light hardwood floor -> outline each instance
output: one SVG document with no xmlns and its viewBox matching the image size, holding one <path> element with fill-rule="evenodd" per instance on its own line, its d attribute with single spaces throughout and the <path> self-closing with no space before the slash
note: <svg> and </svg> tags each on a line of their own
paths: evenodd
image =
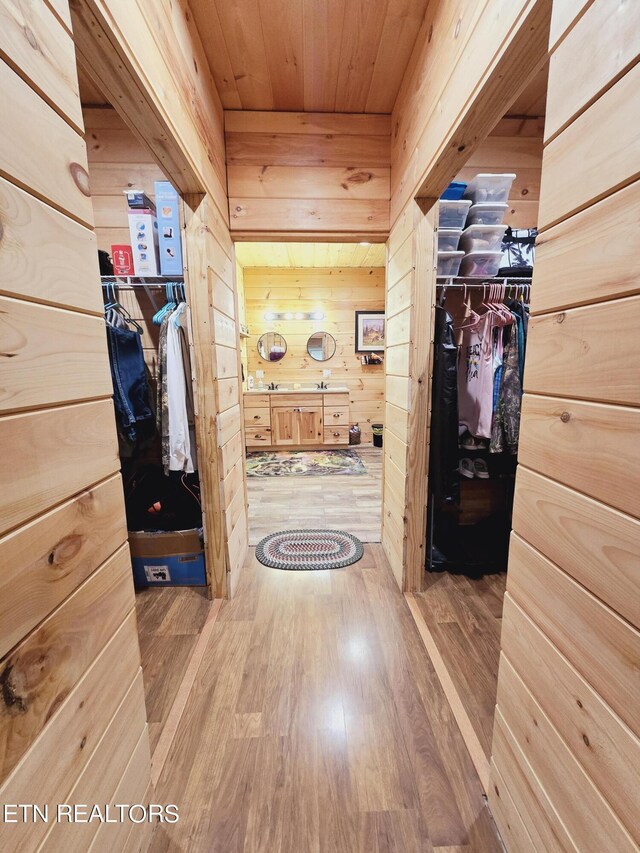
<svg viewBox="0 0 640 853">
<path fill-rule="evenodd" d="M 406 603 L 393 578 L 380 545 L 367 545 L 361 562 L 341 570 L 310 572 L 282 572 L 258 564 L 251 548 L 234 599 L 222 604 L 155 794 L 157 802 L 179 804 L 181 821 L 173 825 L 157 825 L 151 851 L 303 853 L 368 853 L 372 851 L 464 853 L 498 853 L 500 849 L 475 770 Z"/>
<path fill-rule="evenodd" d="M 368 473 L 361 475 L 336 475 L 285 477 L 247 477 L 249 508 L 249 543 L 254 546 L 266 535 L 280 531 L 307 527 L 339 529 L 349 532 L 366 542 L 379 542 L 381 537 L 382 450 L 371 446 L 353 447 L 360 454 Z"/>
<path fill-rule="evenodd" d="M 156 746 L 210 608 L 211 604 L 204 588 L 174 587 L 150 588 L 136 592 L 136 608 L 151 751 Z"/>
<path fill-rule="evenodd" d="M 491 745 L 497 686 L 503 601 L 506 585 L 506 573 L 489 575 L 476 579 L 448 573 L 427 573 L 425 591 L 414 596 L 478 739 L 488 761 L 491 756 Z"/>
</svg>

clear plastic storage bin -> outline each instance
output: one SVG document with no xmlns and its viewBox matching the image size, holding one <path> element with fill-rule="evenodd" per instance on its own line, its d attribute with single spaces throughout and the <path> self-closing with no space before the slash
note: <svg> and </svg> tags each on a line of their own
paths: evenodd
<svg viewBox="0 0 640 853">
<path fill-rule="evenodd" d="M 460 251 L 438 251 L 437 276 L 442 277 L 454 277 L 458 275 L 460 264 L 464 256 L 464 252 Z"/>
<path fill-rule="evenodd" d="M 487 251 L 477 251 L 466 254 L 462 261 L 459 274 L 464 277 L 479 277 L 490 278 L 496 276 L 500 267 L 502 252 L 498 251 L 489 252 Z"/>
<path fill-rule="evenodd" d="M 448 252 L 457 250 L 459 241 L 462 234 L 463 233 L 461 229 L 438 229 L 437 235 L 438 239 L 438 252 Z"/>
<path fill-rule="evenodd" d="M 470 209 L 467 224 L 467 226 L 474 225 L 498 225 L 502 223 L 505 214 L 509 206 L 507 203 L 476 203 Z"/>
<path fill-rule="evenodd" d="M 475 176 L 473 180 L 469 183 L 464 193 L 464 198 L 471 200 L 473 204 L 489 202 L 494 203 L 500 203 L 507 202 L 513 181 L 516 177 L 515 173 L 501 174 L 489 174 L 483 173 Z"/>
<path fill-rule="evenodd" d="M 505 233 L 506 229 L 504 225 L 471 225 L 462 233 L 460 241 L 460 249 L 466 252 L 495 252 L 501 250 L 502 239 Z"/>
<path fill-rule="evenodd" d="M 463 229 L 471 204 L 471 200 L 439 200 L 439 228 L 446 229 Z"/>
</svg>

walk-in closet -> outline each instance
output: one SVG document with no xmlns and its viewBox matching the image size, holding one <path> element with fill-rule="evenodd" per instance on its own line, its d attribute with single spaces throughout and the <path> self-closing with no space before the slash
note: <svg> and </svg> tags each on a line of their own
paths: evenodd
<svg viewBox="0 0 640 853">
<path fill-rule="evenodd" d="M 542 146 L 548 70 L 546 65 L 471 157 L 439 201 L 436 238 L 437 280 L 435 295 L 430 412 L 425 576 L 424 591 L 414 596 L 463 718 L 475 751 L 487 765 L 490 760 L 500 652 L 500 640 L 510 536 L 513 523 L 515 478 L 518 461 L 520 420 L 542 164 Z"/>
<path fill-rule="evenodd" d="M 135 588 L 136 613 L 152 756 L 155 751 L 210 609 L 210 587 L 205 558 L 203 508 L 195 427 L 193 345 L 187 301 L 188 272 L 183 251 L 184 208 L 181 200 L 145 146 L 81 69 L 80 87 L 103 297 L 130 556 Z"/>
</svg>

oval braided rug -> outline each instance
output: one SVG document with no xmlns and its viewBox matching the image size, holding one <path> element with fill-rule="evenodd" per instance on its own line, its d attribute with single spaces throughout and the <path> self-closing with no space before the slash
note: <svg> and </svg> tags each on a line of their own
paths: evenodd
<svg viewBox="0 0 640 853">
<path fill-rule="evenodd" d="M 362 542 L 354 536 L 343 531 L 311 529 L 302 529 L 271 534 L 260 541 L 256 548 L 256 557 L 262 564 L 274 568 L 288 570 L 313 570 L 341 568 L 356 562 L 362 558 L 364 550 Z"/>
</svg>

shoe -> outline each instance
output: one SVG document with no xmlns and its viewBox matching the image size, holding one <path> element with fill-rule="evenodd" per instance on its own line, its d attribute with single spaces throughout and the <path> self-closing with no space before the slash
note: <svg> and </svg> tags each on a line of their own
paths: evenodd
<svg viewBox="0 0 640 853">
<path fill-rule="evenodd" d="M 482 479 L 488 479 L 490 475 L 489 474 L 487 463 L 484 459 L 477 459 L 473 461 L 473 468 L 475 476 Z"/>
<path fill-rule="evenodd" d="M 472 479 L 475 475 L 474 470 L 474 465 L 473 461 L 469 458 L 465 457 L 460 460 L 458 470 L 461 475 L 466 478 Z"/>
<path fill-rule="evenodd" d="M 464 434 L 460 443 L 460 447 L 469 450 L 473 450 L 475 451 L 488 449 L 488 440 L 474 437 L 468 432 Z"/>
</svg>

